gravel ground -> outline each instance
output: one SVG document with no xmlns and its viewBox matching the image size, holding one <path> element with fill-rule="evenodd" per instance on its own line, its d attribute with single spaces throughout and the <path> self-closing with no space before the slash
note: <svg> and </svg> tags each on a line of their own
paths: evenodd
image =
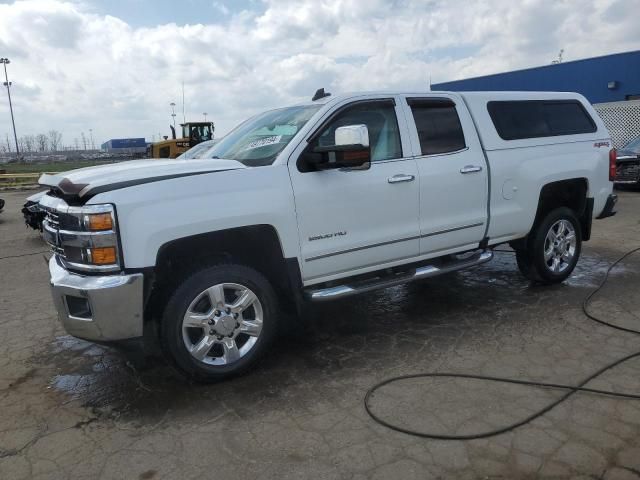
<svg viewBox="0 0 640 480">
<path fill-rule="evenodd" d="M 640 192 L 621 192 L 618 216 L 594 223 L 594 233 L 572 278 L 555 287 L 532 287 L 518 274 L 512 253 L 497 253 L 494 261 L 475 269 L 308 309 L 296 328 L 279 338 L 270 355 L 253 372 L 232 381 L 206 386 L 185 384 L 158 360 L 142 367 L 127 360 L 120 352 L 68 337 L 57 322 L 48 288 L 48 274 L 42 254 L 0 259 L 0 479 L 313 478 L 317 479 L 538 478 L 640 479 L 640 402 L 579 393 L 537 420 L 508 433 L 472 441 L 432 441 L 394 432 L 371 421 L 363 407 L 363 396 L 371 385 L 389 376 L 422 372 L 463 372 L 574 384 L 599 367 L 640 349 L 640 337 L 602 326 L 584 318 L 579 304 L 601 278 L 610 262 L 629 249 L 640 246 Z M 564 393 L 527 387 L 483 383 L 472 380 L 418 379 L 391 384 L 377 392 L 370 403 L 377 414 L 401 426 L 441 433 L 473 433 L 520 420 Z M 632 328 L 640 328 L 640 252 L 613 270 L 610 281 L 593 303 L 592 311 L 608 320 Z M 28 192 L 3 192 L 7 204 L 0 216 L 0 258 L 46 250 L 37 233 L 24 227 L 19 210 Z M 588 386 L 640 394 L 640 358 L 617 367 L 591 382 Z"/>
</svg>

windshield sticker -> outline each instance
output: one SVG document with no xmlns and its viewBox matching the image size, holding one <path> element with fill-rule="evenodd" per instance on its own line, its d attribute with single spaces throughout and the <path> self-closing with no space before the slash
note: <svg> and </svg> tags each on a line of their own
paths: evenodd
<svg viewBox="0 0 640 480">
<path fill-rule="evenodd" d="M 274 144 L 280 143 L 282 135 L 275 135 L 277 136 L 272 136 L 259 139 L 251 142 L 243 149 L 244 151 L 258 148 Z"/>
</svg>

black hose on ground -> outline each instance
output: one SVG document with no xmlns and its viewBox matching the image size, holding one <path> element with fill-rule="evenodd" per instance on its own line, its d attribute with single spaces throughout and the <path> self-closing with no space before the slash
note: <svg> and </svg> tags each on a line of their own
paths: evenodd
<svg viewBox="0 0 640 480">
<path fill-rule="evenodd" d="M 586 392 L 620 398 L 640 400 L 640 395 L 588 388 L 585 385 L 605 372 L 636 357 L 640 357 L 640 352 L 635 352 L 619 359 L 601 368 L 584 379 L 576 385 L 571 385 L 530 381 L 500 377 L 454 373 L 423 373 L 391 377 L 376 384 L 367 391 L 364 400 L 364 407 L 371 418 L 378 423 L 392 430 L 418 437 L 443 440 L 467 440 L 484 438 L 493 436 L 511 431 L 540 417 L 578 392 Z M 544 388 L 568 390 L 565 394 L 558 399 L 520 421 L 496 429 L 478 433 L 458 435 L 422 432 L 395 425 L 377 416 L 372 410 L 370 403 L 371 398 L 380 387 L 399 381 L 420 378 L 435 378 L 460 378 L 530 386 Z M 640 330 L 636 330 L 612 324 L 596 317 L 588 311 L 589 304 L 593 298 L 605 285 L 612 269 L 629 256 L 640 251 L 640 246 L 629 251 L 619 258 L 609 266 L 603 279 L 600 283 L 583 301 L 582 310 L 586 317 L 606 326 L 630 333 L 640 334 Z"/>
</svg>

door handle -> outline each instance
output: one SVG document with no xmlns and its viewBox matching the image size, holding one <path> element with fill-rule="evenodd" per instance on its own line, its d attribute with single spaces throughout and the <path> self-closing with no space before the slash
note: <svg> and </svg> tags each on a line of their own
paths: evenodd
<svg viewBox="0 0 640 480">
<path fill-rule="evenodd" d="M 388 178 L 388 183 L 392 184 L 397 183 L 406 182 L 410 182 L 414 180 L 415 176 L 413 175 L 399 174 Z"/>
<path fill-rule="evenodd" d="M 468 165 L 460 169 L 460 173 L 463 174 L 478 172 L 482 171 L 482 166 Z"/>
</svg>

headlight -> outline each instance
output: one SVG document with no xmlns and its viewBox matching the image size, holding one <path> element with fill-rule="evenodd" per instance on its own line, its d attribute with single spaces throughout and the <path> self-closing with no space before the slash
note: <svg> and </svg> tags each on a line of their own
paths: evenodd
<svg viewBox="0 0 640 480">
<path fill-rule="evenodd" d="M 117 225 L 115 208 L 109 204 L 79 206 L 69 206 L 61 199 L 49 200 L 40 203 L 47 213 L 46 217 L 43 223 L 43 233 L 45 240 L 49 243 L 63 265 L 71 270 L 77 270 L 85 272 L 112 272 L 121 270 L 121 257 L 118 246 Z"/>
</svg>

